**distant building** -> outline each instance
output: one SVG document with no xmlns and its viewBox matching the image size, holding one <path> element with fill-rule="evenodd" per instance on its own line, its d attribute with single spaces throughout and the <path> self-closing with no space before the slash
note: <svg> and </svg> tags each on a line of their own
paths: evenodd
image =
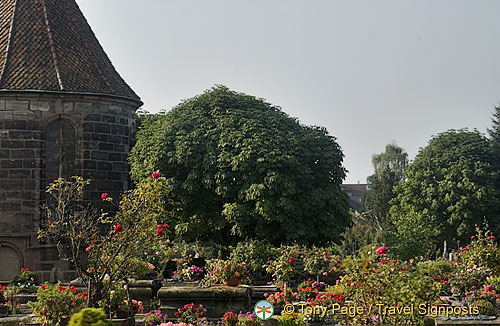
<svg viewBox="0 0 500 326">
<path fill-rule="evenodd" d="M 360 212 L 364 211 L 364 201 L 370 189 L 368 184 L 361 184 L 342 184 L 342 190 L 348 195 L 350 207 L 356 212 Z"/>
</svg>

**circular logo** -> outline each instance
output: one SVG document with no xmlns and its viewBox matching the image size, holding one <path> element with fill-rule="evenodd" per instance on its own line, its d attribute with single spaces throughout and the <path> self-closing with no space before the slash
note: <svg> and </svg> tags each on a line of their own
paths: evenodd
<svg viewBox="0 0 500 326">
<path fill-rule="evenodd" d="M 260 300 L 262 301 L 257 302 L 254 307 L 254 312 L 257 317 L 262 320 L 266 320 L 271 318 L 274 314 L 274 310 L 273 306 L 269 301 L 265 300 Z"/>
</svg>

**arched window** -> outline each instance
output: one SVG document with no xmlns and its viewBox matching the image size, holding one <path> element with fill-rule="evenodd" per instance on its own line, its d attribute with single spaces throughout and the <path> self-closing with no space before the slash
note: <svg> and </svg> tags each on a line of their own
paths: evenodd
<svg viewBox="0 0 500 326">
<path fill-rule="evenodd" d="M 60 118 L 49 123 L 46 130 L 45 145 L 45 171 L 46 183 L 49 184 L 54 180 L 62 177 L 63 178 L 69 179 L 75 174 L 76 146 L 76 134 L 75 129 L 71 123 L 66 120 Z"/>
</svg>

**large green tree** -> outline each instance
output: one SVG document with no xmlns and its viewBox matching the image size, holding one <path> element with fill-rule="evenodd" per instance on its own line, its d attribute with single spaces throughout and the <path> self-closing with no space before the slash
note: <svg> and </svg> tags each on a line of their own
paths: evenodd
<svg viewBox="0 0 500 326">
<path fill-rule="evenodd" d="M 499 231 L 499 206 L 498 190 L 495 186 L 496 162 L 488 139 L 477 131 L 451 130 L 435 136 L 425 148 L 421 149 L 407 171 L 405 181 L 395 188 L 396 197 L 391 201 L 390 215 L 396 228 L 396 238 L 402 258 L 407 258 L 418 255 L 429 256 L 441 247 L 444 241 L 455 246 L 458 240 L 464 245 L 474 233 L 474 225 L 487 221 L 494 231 Z"/>
<path fill-rule="evenodd" d="M 241 239 L 254 238 L 269 239 L 273 244 L 292 242 L 319 244 L 339 240 L 339 235 L 350 223 L 347 197 L 341 190 L 341 184 L 346 172 L 342 166 L 343 154 L 338 144 L 325 128 L 304 126 L 275 106 L 255 97 L 231 91 L 223 86 L 218 86 L 198 96 L 183 102 L 166 114 L 155 119 L 144 119 L 143 124 L 137 135 L 137 142 L 130 155 L 131 174 L 135 182 L 157 170 L 167 178 L 169 185 L 167 210 L 170 214 L 165 222 L 175 225 L 176 235 L 187 240 L 209 239 L 224 243 L 233 243 Z"/>
</svg>

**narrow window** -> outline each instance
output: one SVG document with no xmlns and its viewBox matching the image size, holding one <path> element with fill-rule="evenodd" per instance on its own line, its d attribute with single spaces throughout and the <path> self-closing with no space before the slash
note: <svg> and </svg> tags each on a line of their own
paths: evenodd
<svg viewBox="0 0 500 326">
<path fill-rule="evenodd" d="M 65 120 L 61 119 L 58 119 L 49 123 L 46 130 L 45 146 L 45 155 L 46 183 L 48 184 L 59 178 L 63 178 L 70 179 L 75 173 L 76 132 L 72 124 Z"/>
</svg>

